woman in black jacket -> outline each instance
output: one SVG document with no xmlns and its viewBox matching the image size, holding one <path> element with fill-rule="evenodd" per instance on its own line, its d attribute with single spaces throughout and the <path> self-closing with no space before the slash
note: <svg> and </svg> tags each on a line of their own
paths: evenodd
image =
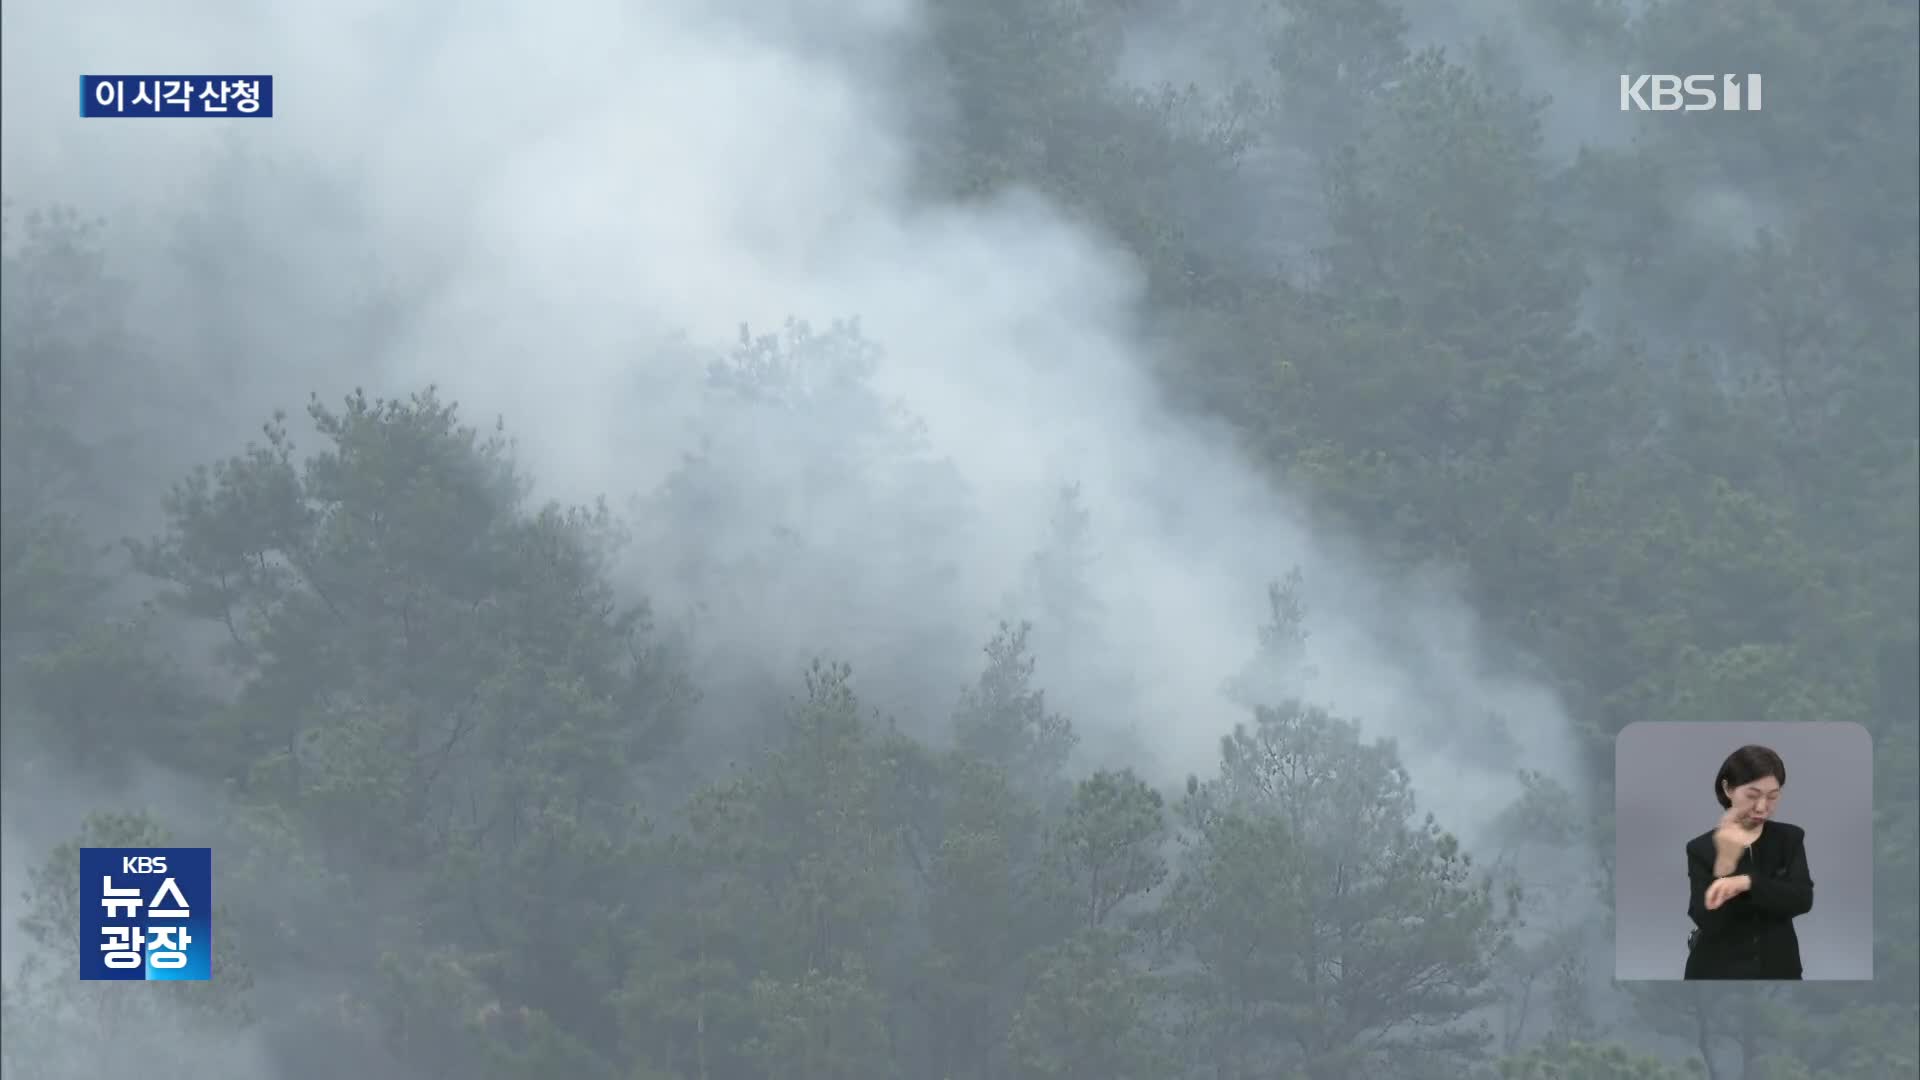
<svg viewBox="0 0 1920 1080">
<path fill-rule="evenodd" d="M 1686 846 L 1691 892 L 1689 915 L 1698 928 L 1690 939 L 1684 977 L 1689 980 L 1800 980 L 1803 971 L 1793 919 L 1812 910 L 1813 894 L 1802 829 L 1773 819 L 1787 775 L 1780 755 L 1763 746 L 1745 746 L 1728 757 L 1715 778 L 1715 796 L 1725 811 L 1715 830 L 1691 839 Z"/>
</svg>

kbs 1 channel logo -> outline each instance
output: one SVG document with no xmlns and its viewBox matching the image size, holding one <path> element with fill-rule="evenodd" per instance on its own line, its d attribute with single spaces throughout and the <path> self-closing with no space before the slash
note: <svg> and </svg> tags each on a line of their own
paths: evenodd
<svg viewBox="0 0 1920 1080">
<path fill-rule="evenodd" d="M 257 119 L 272 118 L 274 111 L 273 76 L 263 75 L 82 75 L 80 79 L 80 114 L 82 118 L 139 118 L 184 117 Z"/>
<path fill-rule="evenodd" d="M 1638 111 L 1685 111 L 1760 112 L 1763 100 L 1763 80 L 1761 74 L 1685 75 L 1623 75 L 1619 75 L 1619 110 L 1623 112 Z"/>
<path fill-rule="evenodd" d="M 82 848 L 80 852 L 80 979 L 87 981 L 203 981 L 211 978 L 211 848 Z"/>
</svg>

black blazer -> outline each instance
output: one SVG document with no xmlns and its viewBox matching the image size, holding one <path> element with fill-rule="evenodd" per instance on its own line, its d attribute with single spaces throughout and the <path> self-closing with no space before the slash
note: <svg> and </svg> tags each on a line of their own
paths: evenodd
<svg viewBox="0 0 1920 1080">
<path fill-rule="evenodd" d="M 1798 942 L 1792 919 L 1811 910 L 1814 890 L 1805 853 L 1805 832 L 1799 827 L 1780 822 L 1768 822 L 1755 843 L 1742 854 L 1731 876 L 1749 875 L 1750 889 L 1712 912 L 1705 907 L 1705 894 L 1714 877 L 1715 850 L 1712 831 L 1694 838 L 1686 844 L 1690 889 L 1689 915 L 1698 928 L 1690 943 L 1684 976 L 1688 980 L 1798 980 L 1803 976 Z"/>
</svg>

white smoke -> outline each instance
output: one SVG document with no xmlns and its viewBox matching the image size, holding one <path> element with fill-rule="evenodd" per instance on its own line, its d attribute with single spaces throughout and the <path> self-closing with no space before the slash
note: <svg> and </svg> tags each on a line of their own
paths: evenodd
<svg viewBox="0 0 1920 1080">
<path fill-rule="evenodd" d="M 1299 565 L 1306 581 L 1312 698 L 1402 741 L 1424 804 L 1467 832 L 1512 795 L 1515 764 L 1563 775 L 1573 764 L 1568 721 L 1546 687 L 1500 671 L 1457 589 L 1386 579 L 1264 477 L 1224 436 L 1175 419 L 1161 403 L 1137 317 L 1138 272 L 1117 249 L 1026 192 L 963 208 L 914 199 L 915 136 L 927 72 L 872 59 L 915 51 L 925 22 L 911 4 L 489 4 L 430 14 L 376 4 L 107 3 L 86 8 L 24 0 L 5 8 L 6 189 L 23 204 L 62 200 L 114 215 L 123 266 L 144 298 L 142 331 L 164 344 L 188 333 L 168 320 L 180 294 L 155 227 L 187 211 L 246 230 L 281 266 L 232 299 L 228 319 L 246 330 L 226 388 L 244 403 L 297 405 L 311 389 L 330 399 L 356 382 L 394 393 L 435 381 L 476 419 L 504 413 L 546 494 L 624 498 L 653 490 L 712 417 L 686 350 L 656 346 L 674 334 L 724 346 L 742 321 L 772 331 L 786 318 L 856 318 L 885 352 L 876 385 L 924 421 L 929 456 L 949 460 L 967 492 L 967 520 L 951 522 L 946 585 L 921 589 L 874 526 L 892 504 L 867 500 L 856 519 L 826 509 L 790 529 L 875 577 L 844 590 L 854 613 L 795 605 L 708 632 L 753 641 L 774 622 L 782 640 L 833 652 L 835 628 L 941 621 L 977 645 L 1036 545 L 1061 484 L 1082 483 L 1101 554 L 1089 584 L 1099 601 L 1098 660 L 1042 655 L 1040 671 L 1127 671 L 1125 683 L 1063 677 L 1055 692 L 1092 741 L 1126 728 L 1145 741 L 1164 777 L 1212 770 L 1220 734 L 1246 716 L 1220 690 L 1251 653 L 1270 582 Z M 267 72 L 277 77 L 278 115 L 270 121 L 80 121 L 74 113 L 78 74 L 113 72 Z M 361 294 L 388 286 L 403 300 L 391 338 L 375 353 L 341 347 L 334 332 Z M 1500 761 L 1458 736 L 1495 712 L 1507 720 L 1518 750 Z M 258 190 L 206 189 L 208 169 L 236 145 Z M 776 428 L 728 460 L 777 468 L 795 444 Z M 770 522 L 749 514 L 724 532 L 760 536 Z"/>
</svg>

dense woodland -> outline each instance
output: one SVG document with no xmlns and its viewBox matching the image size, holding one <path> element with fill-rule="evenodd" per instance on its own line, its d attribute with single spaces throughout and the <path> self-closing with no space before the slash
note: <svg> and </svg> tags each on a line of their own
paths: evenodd
<svg viewBox="0 0 1920 1080">
<path fill-rule="evenodd" d="M 1264 65 L 1235 87 L 1131 88 L 1118 74 L 1146 4 L 937 0 L 924 66 L 950 75 L 951 116 L 925 129 L 925 199 L 966 202 L 1026 184 L 1128 248 L 1144 270 L 1162 394 L 1193 420 L 1222 422 L 1269 477 L 1389 568 L 1451 567 L 1495 635 L 1524 648 L 1578 725 L 1582 775 L 1531 775 L 1498 850 L 1467 851 L 1409 781 L 1398 745 L 1270 679 L 1253 681 L 1214 770 L 1168 784 L 1047 696 L 1048 641 L 1073 632 L 1074 546 L 1102 528 L 1070 488 L 1028 606 L 999 626 L 936 627 L 897 661 L 959 641 L 973 680 L 905 711 L 867 699 L 893 672 L 849 669 L 841 642 L 822 640 L 772 688 L 731 681 L 614 569 L 647 513 L 695 523 L 727 476 L 698 457 L 638 507 L 546 504 L 503 429 L 426 387 L 392 400 L 325 383 L 295 387 L 261 435 L 173 461 L 205 431 L 198 389 L 142 390 L 143 332 L 111 267 L 117 225 L 87 207 L 9 206 L 4 275 L 4 762 L 9 820 L 35 819 L 18 794 L 37 775 L 99 792 L 182 776 L 207 798 L 105 808 L 63 847 L 39 846 L 7 957 L 4 1052 L 8 1080 L 74 1079 L 137 1060 L 144 1076 L 599 1078 L 606 1080 L 1356 1080 L 1370 1078 L 1869 1080 L 1920 1075 L 1916 896 L 1920 506 L 1915 7 L 1909 3 L 1667 2 L 1636 10 L 1599 0 L 1534 4 L 1527 32 L 1594 71 L 1764 70 L 1764 115 L 1642 116 L 1631 140 L 1575 147 L 1500 47 L 1435 49 L 1389 0 L 1284 0 L 1216 33 L 1258 44 Z M 1614 985 L 1606 940 L 1612 735 L 1639 720 L 1857 720 L 1877 744 L 1876 981 L 1769 989 Z M 215 846 L 222 886 L 216 979 L 190 988 L 76 983 L 71 972 L 76 846 L 164 839 Z M 715 360 L 714 391 L 809 408 L 808 364 L 849 395 L 886 342 L 794 325 Z M 1208 224 L 1206 205 L 1275 159 L 1305 161 L 1326 224 L 1311 261 L 1260 250 L 1260 219 Z M 1270 626 L 1247 626 L 1247 664 L 1273 673 L 1315 623 L 1293 580 L 1275 575 Z M 694 536 L 670 571 L 718 597 L 752 571 Z M 1773 208 L 1757 235 L 1693 228 L 1715 189 Z M 182 224 L 178 256 L 214 288 L 224 235 L 201 219 Z M 374 305 L 323 348 L 360 349 L 386 325 Z M 1570 849 L 1593 874 L 1528 873 Z M 201 345 L 230 354 L 271 344 L 225 340 L 211 318 Z M 839 424 L 852 454 L 886 434 Z"/>
</svg>

